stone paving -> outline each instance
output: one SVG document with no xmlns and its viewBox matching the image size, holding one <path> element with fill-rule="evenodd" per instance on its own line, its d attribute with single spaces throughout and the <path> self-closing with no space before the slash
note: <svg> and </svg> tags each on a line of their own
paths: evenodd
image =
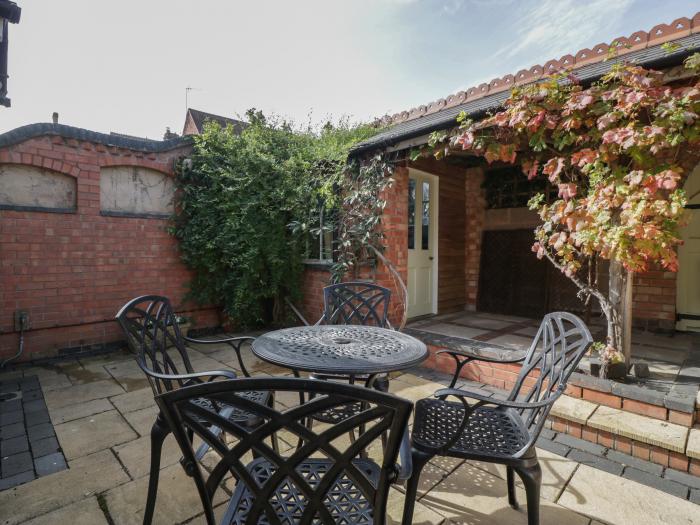
<svg viewBox="0 0 700 525">
<path fill-rule="evenodd" d="M 136 524 L 141 522 L 148 476 L 149 450 L 149 431 L 157 411 L 145 378 L 129 354 L 121 352 L 110 355 L 58 363 L 51 366 L 23 368 L 0 375 L 0 381 L 15 380 L 34 375 L 39 378 L 49 415 L 69 468 L 0 492 L 0 524 L 38 524 L 107 525 Z M 575 448 L 546 432 L 542 439 L 568 447 L 567 458 L 540 447 L 539 453 L 543 470 L 542 525 L 657 524 L 700 524 L 700 508 L 692 502 L 640 483 L 634 476 L 623 476 L 594 467 L 586 456 L 571 453 Z M 517 512 L 507 505 L 504 467 L 475 462 L 436 458 L 423 470 L 414 520 L 415 524 L 526 524 L 524 506 Z M 165 524 L 205 523 L 193 482 L 184 473 L 178 462 L 180 454 L 172 437 L 167 437 L 164 449 L 155 522 Z M 445 384 L 445 378 L 422 368 L 392 378 L 390 388 L 395 394 L 414 400 L 428 396 Z M 214 346 L 191 352 L 193 367 L 202 370 L 236 368 L 236 359 L 232 349 Z M 399 487 L 391 490 L 388 523 L 399 523 L 404 495 Z M 286 371 L 261 362 L 248 353 L 244 358 L 254 374 L 285 375 Z M 220 490 L 216 502 L 219 517 L 223 511 L 228 494 Z M 524 492 L 519 488 L 519 501 L 525 502 Z"/>
</svg>

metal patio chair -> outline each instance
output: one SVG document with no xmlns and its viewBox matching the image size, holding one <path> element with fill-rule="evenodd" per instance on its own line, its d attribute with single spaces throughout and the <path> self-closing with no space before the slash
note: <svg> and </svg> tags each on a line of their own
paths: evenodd
<svg viewBox="0 0 700 525">
<path fill-rule="evenodd" d="M 411 524 L 414 503 L 421 470 L 430 459 L 436 455 L 503 464 L 507 466 L 508 503 L 514 508 L 518 508 L 515 490 L 514 473 L 518 474 L 525 486 L 529 525 L 537 525 L 539 521 L 539 508 L 541 472 L 535 449 L 535 443 L 553 403 L 564 393 L 569 377 L 593 342 L 590 332 L 580 318 L 565 312 L 555 312 L 545 316 L 530 348 L 524 357 L 502 361 L 458 350 L 445 350 L 438 352 L 451 355 L 456 363 L 455 374 L 449 387 L 435 392 L 435 397 L 419 400 L 416 405 L 411 443 L 413 462 L 413 474 L 407 485 L 403 524 Z M 494 398 L 465 390 L 454 388 L 463 366 L 470 361 L 504 362 L 509 363 L 523 362 L 516 382 L 507 399 Z M 448 397 L 458 398 L 459 402 L 447 401 Z"/>
<path fill-rule="evenodd" d="M 138 364 L 145 374 L 155 396 L 178 389 L 219 379 L 237 379 L 234 370 L 194 371 L 187 350 L 186 343 L 203 344 L 228 344 L 235 351 L 243 376 L 250 377 L 241 356 L 241 345 L 255 339 L 250 337 L 229 337 L 210 340 L 195 339 L 182 335 L 169 299 L 159 295 L 145 295 L 133 299 L 124 305 L 117 314 L 116 318 L 126 335 L 130 348 L 135 355 Z M 151 430 L 151 461 L 148 494 L 148 501 L 151 506 L 155 503 L 162 445 L 170 430 L 160 412 Z M 252 428 L 261 423 L 256 415 L 225 404 L 220 406 L 220 415 L 230 421 Z M 244 393 L 248 399 L 271 406 L 275 403 L 269 391 L 249 391 Z M 193 459 L 200 462 L 212 444 L 205 442 L 198 449 Z M 184 458 L 181 462 L 189 476 L 195 471 L 195 464 Z M 223 439 L 220 428 L 214 427 L 209 431 Z M 277 448 L 277 440 L 272 436 L 272 447 Z M 208 406 L 208 400 L 201 400 L 202 406 Z"/>
<path fill-rule="evenodd" d="M 392 328 L 388 318 L 388 312 L 390 303 L 391 293 L 389 289 L 375 284 L 364 282 L 344 282 L 327 286 L 323 288 L 324 300 L 324 311 L 322 316 L 316 324 L 339 324 L 372 325 L 384 328 Z"/>
<path fill-rule="evenodd" d="M 220 523 L 225 525 L 260 524 L 326 524 L 381 525 L 386 522 L 387 499 L 390 487 L 398 472 L 396 462 L 401 437 L 407 425 L 412 403 L 392 395 L 361 387 L 307 379 L 270 377 L 213 382 L 167 392 L 155 398 L 183 453 L 196 467 L 193 477 L 202 503 L 207 524 L 213 525 L 215 521 L 212 501 L 230 474 L 237 483 Z M 367 408 L 350 419 L 318 429 L 309 429 L 303 422 L 314 414 L 349 402 L 360 402 Z M 280 411 L 245 396 L 246 391 L 267 392 L 270 397 L 282 392 L 308 395 L 310 400 Z M 208 471 L 193 461 L 195 453 L 190 436 L 192 432 L 218 451 L 219 461 Z M 265 443 L 268 438 L 280 432 L 296 435 L 303 443 L 283 456 Z M 221 406 L 233 406 L 236 410 L 257 415 L 261 423 L 254 429 L 223 417 L 217 409 Z M 379 461 L 361 458 L 361 452 L 369 447 L 385 432 L 389 437 L 383 450 Z M 211 428 L 221 428 L 232 440 L 224 442 L 211 432 Z M 358 430 L 365 428 L 353 443 L 344 437 L 350 429 Z"/>
<path fill-rule="evenodd" d="M 359 282 L 345 282 L 327 286 L 323 288 L 324 304 L 324 311 L 322 317 L 314 324 L 345 325 L 371 325 L 391 329 L 388 314 L 391 296 L 391 291 L 384 287 L 371 283 L 358 281 Z M 313 420 L 325 423 L 333 423 L 349 417 L 362 410 L 361 403 L 350 403 L 316 414 Z M 357 379 L 363 381 L 366 387 L 374 387 L 384 391 L 388 391 L 388 380 L 384 377 L 324 375 L 312 374 L 310 378 L 326 380 L 346 381 L 353 385 Z"/>
</svg>

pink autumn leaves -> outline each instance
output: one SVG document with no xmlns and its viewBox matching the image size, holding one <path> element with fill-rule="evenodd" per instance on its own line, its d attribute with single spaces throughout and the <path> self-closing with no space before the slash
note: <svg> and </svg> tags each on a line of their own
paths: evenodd
<svg viewBox="0 0 700 525">
<path fill-rule="evenodd" d="M 700 150 L 700 129 L 698 122 L 700 91 L 697 84 L 678 86 L 664 85 L 661 73 L 630 65 L 617 65 L 599 82 L 586 88 L 561 75 L 539 84 L 514 89 L 503 110 L 475 124 L 462 117 L 462 127 L 450 140 L 450 147 L 471 151 L 491 162 L 520 163 L 527 178 L 546 177 L 555 190 L 556 198 L 549 203 L 543 194 L 530 200 L 530 208 L 538 212 L 543 223 L 536 229 L 536 241 L 532 248 L 538 257 L 549 256 L 569 276 L 575 275 L 587 259 L 598 256 L 620 262 L 630 271 L 645 271 L 655 264 L 673 270 L 677 268 L 677 246 L 681 243 L 678 231 L 682 221 L 685 196 L 681 189 L 683 180 L 698 162 Z"/>
</svg>

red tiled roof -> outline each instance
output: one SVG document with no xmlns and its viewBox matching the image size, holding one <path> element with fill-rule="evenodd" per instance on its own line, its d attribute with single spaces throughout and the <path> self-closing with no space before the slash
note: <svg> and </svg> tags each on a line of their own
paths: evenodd
<svg viewBox="0 0 700 525">
<path fill-rule="evenodd" d="M 533 82 L 545 76 L 564 70 L 575 69 L 592 63 L 604 61 L 612 44 L 601 43 L 590 48 L 584 48 L 573 54 L 569 54 L 557 59 L 549 60 L 543 65 L 536 65 L 513 74 L 506 75 L 467 89 L 438 100 L 390 116 L 386 115 L 379 121 L 384 125 L 392 125 L 416 119 L 492 94 L 507 90 L 515 86 Z M 681 17 L 668 24 L 658 24 L 649 31 L 638 31 L 627 37 L 618 37 L 612 41 L 618 43 L 617 56 L 682 38 L 700 32 L 700 11 L 691 18 Z"/>
</svg>

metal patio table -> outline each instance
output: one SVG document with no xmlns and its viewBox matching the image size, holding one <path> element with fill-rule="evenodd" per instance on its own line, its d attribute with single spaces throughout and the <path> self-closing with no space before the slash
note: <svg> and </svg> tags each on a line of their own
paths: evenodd
<svg viewBox="0 0 700 525">
<path fill-rule="evenodd" d="M 288 328 L 269 332 L 255 339 L 252 345 L 252 352 L 262 360 L 292 370 L 298 378 L 300 371 L 309 372 L 311 376 L 320 379 L 348 378 L 352 384 L 356 378 L 364 380 L 365 386 L 388 392 L 388 380 L 377 380 L 377 378 L 391 372 L 403 370 L 419 364 L 429 356 L 425 343 L 407 334 L 384 328 L 362 325 L 317 325 Z M 412 469 L 408 432 L 406 428 L 400 449 L 401 466 L 398 476 L 399 481 L 409 479 Z M 325 422 L 342 420 L 363 409 L 362 405 L 350 403 L 345 411 L 331 410 L 327 420 L 315 418 Z M 297 448 L 301 447 L 303 441 L 300 437 Z M 303 403 L 303 394 L 299 395 Z M 306 424 L 311 425 L 310 419 Z"/>
<path fill-rule="evenodd" d="M 295 327 L 273 331 L 256 338 L 252 345 L 252 352 L 262 360 L 298 372 L 308 372 L 318 377 L 333 377 L 366 378 L 366 386 L 373 386 L 377 375 L 406 369 L 421 363 L 428 357 L 426 344 L 407 334 L 379 327 L 359 325 L 320 325 Z"/>
</svg>

